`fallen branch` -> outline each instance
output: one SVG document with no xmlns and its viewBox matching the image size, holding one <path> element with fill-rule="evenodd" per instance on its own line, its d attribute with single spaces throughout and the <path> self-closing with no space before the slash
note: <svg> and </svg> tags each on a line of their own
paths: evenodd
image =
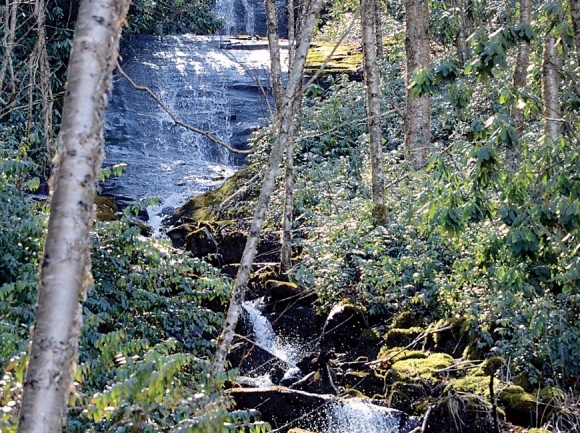
<svg viewBox="0 0 580 433">
<path fill-rule="evenodd" d="M 249 189 L 254 182 L 258 180 L 259 176 L 262 173 L 259 173 L 255 175 L 250 179 L 244 185 L 223 201 L 220 205 L 218 209 L 218 214 L 219 214 L 224 210 L 225 206 L 235 199 L 235 198 L 244 193 Z"/>
<path fill-rule="evenodd" d="M 117 62 L 117 68 L 119 72 L 131 85 L 135 90 L 144 91 L 148 93 L 161 107 L 171 118 L 174 122 L 176 124 L 186 129 L 204 136 L 213 142 L 228 149 L 230 152 L 238 154 L 251 154 L 254 150 L 240 150 L 236 149 L 219 139 L 211 135 L 210 131 L 204 131 L 194 127 L 179 120 L 167 106 L 149 87 L 137 85 L 125 72 Z"/>
</svg>

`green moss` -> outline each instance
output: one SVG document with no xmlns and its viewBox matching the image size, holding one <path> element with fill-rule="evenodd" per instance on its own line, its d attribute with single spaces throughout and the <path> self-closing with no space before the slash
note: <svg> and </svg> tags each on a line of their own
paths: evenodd
<svg viewBox="0 0 580 433">
<path fill-rule="evenodd" d="M 378 356 L 377 354 L 377 359 L 389 359 L 392 363 L 403 360 L 410 359 L 424 359 L 428 357 L 427 353 L 417 350 L 404 350 L 400 347 L 390 348 L 387 346 L 383 346 L 380 350 Z"/>
<path fill-rule="evenodd" d="M 410 311 L 404 311 L 394 316 L 392 323 L 391 328 L 409 328 L 418 326 L 422 324 L 420 319 L 414 312 Z"/>
<path fill-rule="evenodd" d="M 363 58 L 362 53 L 358 52 L 355 46 L 345 45 L 339 45 L 336 49 L 326 64 L 324 71 L 325 74 L 334 73 L 355 73 L 362 63 Z M 305 71 L 307 74 L 316 72 L 322 64 L 324 64 L 334 48 L 336 44 L 328 43 L 312 43 L 308 52 L 305 67 Z"/>
<path fill-rule="evenodd" d="M 489 389 L 489 377 L 477 376 L 469 376 L 459 379 L 454 379 L 445 387 L 444 394 L 453 391 L 459 393 L 474 394 L 488 398 L 490 398 Z M 495 390 L 499 381 L 494 381 Z"/>
<path fill-rule="evenodd" d="M 471 373 L 471 375 L 476 376 L 490 376 L 490 372 L 492 374 L 502 365 L 503 361 L 501 357 L 491 357 L 484 360 L 480 366 Z"/>
<path fill-rule="evenodd" d="M 548 386 L 541 389 L 539 393 L 539 399 L 542 403 L 547 404 L 554 404 L 555 402 L 564 401 L 567 397 L 565 392 L 561 389 L 555 386 Z"/>
<path fill-rule="evenodd" d="M 454 362 L 453 358 L 446 354 L 440 353 L 436 353 L 422 359 L 407 359 L 395 362 L 392 366 L 391 369 L 393 376 L 396 380 L 407 381 L 420 379 L 432 381 L 436 380 L 435 376 L 439 370 L 452 366 Z"/>
<path fill-rule="evenodd" d="M 392 347 L 404 347 L 408 345 L 414 341 L 423 331 L 423 329 L 419 327 L 412 327 L 407 329 L 395 328 L 389 330 L 385 336 L 385 345 Z"/>
<path fill-rule="evenodd" d="M 117 220 L 115 213 L 119 211 L 119 207 L 116 201 L 112 198 L 99 196 L 94 196 L 94 202 L 96 206 L 96 217 L 98 221 L 113 221 Z"/>
<path fill-rule="evenodd" d="M 552 431 L 544 428 L 532 428 L 528 430 L 528 433 L 552 433 Z"/>
<path fill-rule="evenodd" d="M 500 391 L 498 399 L 506 408 L 506 410 L 511 410 L 521 412 L 529 412 L 534 411 L 537 407 L 537 403 L 534 396 L 526 392 L 522 387 L 515 385 L 511 385 Z"/>
<path fill-rule="evenodd" d="M 220 187 L 215 190 L 207 192 L 190 199 L 181 207 L 176 212 L 176 218 L 189 218 L 198 221 L 214 221 L 218 210 L 221 203 L 227 199 L 246 184 L 246 182 L 254 176 L 255 172 L 251 167 L 246 167 L 235 174 L 231 177 Z"/>
</svg>

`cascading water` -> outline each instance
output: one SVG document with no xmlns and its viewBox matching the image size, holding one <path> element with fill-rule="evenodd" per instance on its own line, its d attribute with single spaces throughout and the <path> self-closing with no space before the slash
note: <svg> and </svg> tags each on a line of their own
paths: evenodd
<svg viewBox="0 0 580 433">
<path fill-rule="evenodd" d="M 123 66 L 126 73 L 139 85 L 149 87 L 179 120 L 207 132 L 236 148 L 245 148 L 249 136 L 268 114 L 268 105 L 261 88 L 268 88 L 268 73 L 269 56 L 266 43 L 257 41 L 241 41 L 223 37 L 207 37 L 182 35 L 165 37 L 139 36 L 131 41 L 132 46 L 123 53 Z M 225 179 L 233 174 L 242 159 L 205 137 L 175 124 L 162 107 L 146 92 L 137 90 L 124 78 L 117 76 L 114 90 L 107 113 L 106 140 L 106 165 L 127 163 L 127 171 L 122 177 L 110 179 L 103 187 L 103 192 L 134 202 L 146 197 L 159 197 L 159 205 L 148 208 L 151 225 L 159 224 L 163 211 L 181 205 L 189 198 L 219 186 Z"/>
</svg>

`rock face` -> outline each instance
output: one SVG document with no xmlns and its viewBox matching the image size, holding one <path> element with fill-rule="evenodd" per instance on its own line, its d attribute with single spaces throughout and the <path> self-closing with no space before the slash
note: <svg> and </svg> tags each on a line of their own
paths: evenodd
<svg viewBox="0 0 580 433">
<path fill-rule="evenodd" d="M 335 349 L 338 351 L 347 351 L 355 346 L 359 341 L 365 325 L 361 307 L 345 300 L 333 307 L 330 312 L 326 320 L 323 330 L 323 335 L 321 339 L 321 344 L 324 349 Z"/>
<path fill-rule="evenodd" d="M 268 113 L 268 103 L 261 90 L 269 86 L 269 55 L 266 41 L 214 36 L 200 36 L 184 35 L 159 37 L 140 35 L 133 38 L 122 51 L 123 68 L 138 85 L 147 86 L 157 95 L 179 120 L 206 131 L 235 148 L 247 148 L 247 140 L 252 131 L 263 123 L 259 121 Z M 104 195 L 123 196 L 135 201 L 145 197 L 161 197 L 162 207 L 179 205 L 188 198 L 219 186 L 243 160 L 240 155 L 232 154 L 206 137 L 176 125 L 159 104 L 146 92 L 135 90 L 127 80 L 117 75 L 113 93 L 107 109 L 105 166 L 126 162 L 127 167 L 122 177 L 109 179 L 102 188 Z"/>
</svg>

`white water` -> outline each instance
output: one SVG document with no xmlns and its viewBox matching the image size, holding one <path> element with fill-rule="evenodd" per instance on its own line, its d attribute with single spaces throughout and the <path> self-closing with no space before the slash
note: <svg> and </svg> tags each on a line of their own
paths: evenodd
<svg viewBox="0 0 580 433">
<path fill-rule="evenodd" d="M 244 25 L 242 28 L 237 21 L 240 11 L 235 11 L 235 0 L 216 0 L 213 9 L 215 16 L 224 20 L 225 24 L 221 32 L 223 35 L 231 35 L 241 31 L 247 35 L 255 35 L 255 6 L 253 0 L 241 0 L 244 10 L 241 14 L 244 16 Z"/>
<path fill-rule="evenodd" d="M 343 400 L 339 402 L 331 404 L 327 411 L 328 432 L 337 433 L 394 433 L 398 432 L 399 416 L 390 414 L 388 410 L 379 406 L 370 404 L 359 398 L 352 398 Z"/>
<path fill-rule="evenodd" d="M 269 320 L 262 314 L 263 304 L 263 299 L 260 298 L 252 301 L 245 301 L 242 305 L 248 316 L 248 320 L 252 325 L 256 345 L 282 360 L 286 362 L 293 367 L 296 367 L 296 362 L 302 358 L 306 353 L 298 347 L 293 346 L 277 337 Z"/>
<path fill-rule="evenodd" d="M 368 402 L 359 398 L 342 399 L 330 404 L 327 409 L 325 420 L 314 421 L 310 427 L 313 431 L 339 433 L 399 433 L 400 412 L 393 413 L 388 409 Z M 245 301 L 242 305 L 247 315 L 247 319 L 252 326 L 255 342 L 258 346 L 290 364 L 293 368 L 289 369 L 285 376 L 289 376 L 296 369 L 295 364 L 307 353 L 304 349 L 282 342 L 276 335 L 271 324 L 262 312 L 264 299 L 260 298 L 252 301 Z M 256 378 L 261 380 L 258 385 L 264 387 L 273 385 L 269 377 L 266 375 Z M 326 425 L 323 429 L 316 425 L 318 423 Z"/>
</svg>

